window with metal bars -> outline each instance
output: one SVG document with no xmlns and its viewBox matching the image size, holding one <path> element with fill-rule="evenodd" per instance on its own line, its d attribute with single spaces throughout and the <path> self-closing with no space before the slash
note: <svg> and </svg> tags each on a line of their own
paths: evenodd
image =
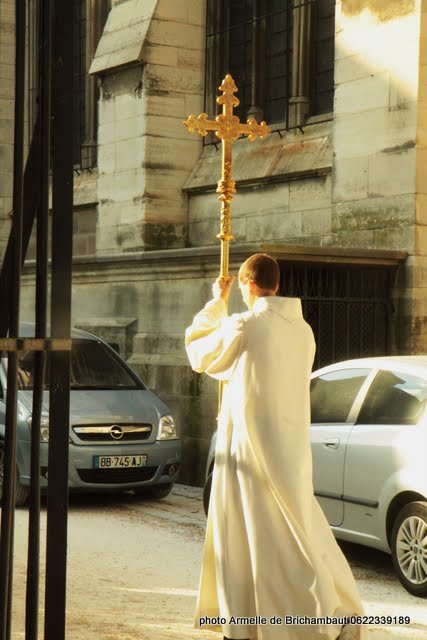
<svg viewBox="0 0 427 640">
<path fill-rule="evenodd" d="M 311 84 L 311 96 L 312 111 L 313 115 L 324 114 L 333 111 L 334 81 L 334 42 L 335 20 L 335 0 L 316 0 L 313 4 L 313 11 L 314 15 L 313 26 L 312 55 Z"/>
<path fill-rule="evenodd" d="M 207 11 L 205 106 L 207 113 L 215 113 L 217 109 L 215 102 L 221 80 L 227 73 L 231 73 L 238 87 L 240 104 L 235 113 L 244 121 L 249 116 L 267 120 L 268 124 L 285 123 L 285 127 L 289 127 L 289 101 L 304 98 L 309 104 L 307 115 L 318 115 L 332 112 L 334 83 L 333 79 L 334 55 L 335 0 L 208 0 Z"/>
<path fill-rule="evenodd" d="M 73 154 L 74 166 L 76 170 L 89 169 L 96 165 L 96 138 L 98 90 L 95 78 L 87 73 L 110 9 L 111 0 L 98 0 L 94 2 L 86 0 L 73 0 L 74 10 L 74 78 L 73 147 Z"/>
<path fill-rule="evenodd" d="M 317 346 L 314 369 L 339 361 L 352 358 L 387 355 L 390 351 L 392 304 L 391 300 L 395 269 L 384 267 L 344 265 L 320 265 L 280 262 L 281 274 L 280 295 L 301 298 L 304 317 L 313 330 Z"/>
<path fill-rule="evenodd" d="M 96 113 L 98 93 L 96 79 L 88 75 L 87 71 L 93 56 L 111 7 L 111 0 L 72 0 L 74 21 L 74 69 L 73 90 L 74 102 L 73 125 L 73 160 L 75 169 L 88 169 L 96 165 L 96 135 L 97 117 Z M 38 114 L 39 76 L 38 64 L 39 58 L 39 30 L 40 12 L 43 0 L 35 0 L 27 5 L 28 45 L 28 54 L 29 66 L 27 76 L 27 82 L 29 99 L 27 104 L 28 134 L 31 135 Z"/>
<path fill-rule="evenodd" d="M 74 99 L 73 122 L 73 160 L 75 168 L 83 168 L 88 164 L 82 156 L 82 147 L 85 142 L 86 136 L 86 84 L 85 80 L 86 70 L 86 0 L 73 0 L 74 4 L 74 74 L 73 89 Z"/>
</svg>

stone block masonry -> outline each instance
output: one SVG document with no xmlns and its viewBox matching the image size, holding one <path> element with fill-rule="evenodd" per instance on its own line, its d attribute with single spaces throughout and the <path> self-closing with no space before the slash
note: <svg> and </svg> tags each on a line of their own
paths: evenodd
<svg viewBox="0 0 427 640">
<path fill-rule="evenodd" d="M 333 134 L 334 156 L 332 175 L 332 233 L 329 244 L 340 246 L 406 250 L 411 257 L 417 253 L 418 224 L 417 215 L 423 217 L 423 205 L 417 206 L 418 193 L 417 176 L 426 171 L 419 161 L 420 135 L 424 128 L 421 100 L 425 81 L 417 77 L 422 54 L 421 13 L 414 2 L 363 3 L 344 0 L 337 3 L 336 15 L 335 64 L 335 96 Z M 404 346 L 410 350 L 427 347 L 427 335 L 421 340 L 419 316 L 421 311 L 413 284 L 409 282 L 396 282 L 396 294 L 409 302 L 397 307 L 401 315 L 399 322 L 403 332 L 399 348 Z M 410 339 L 411 325 L 418 336 L 415 341 Z M 426 245 L 424 239 L 419 245 L 424 253 Z M 416 257 L 412 268 L 416 277 Z"/>
<path fill-rule="evenodd" d="M 99 105 L 99 143 L 98 220 L 96 250 L 98 255 L 109 255 L 160 248 L 182 247 L 187 243 L 188 225 L 188 202 L 181 190 L 200 153 L 201 141 L 190 137 L 182 122 L 189 110 L 202 111 L 202 91 L 204 44 L 204 1 L 194 3 L 182 0 L 172 4 L 166 0 L 153 0 L 147 4 L 131 0 L 126 3 L 115 5 L 111 11 L 91 69 L 101 77 L 101 95 Z M 139 34 L 139 45 L 129 46 L 119 38 L 127 28 Z"/>
</svg>

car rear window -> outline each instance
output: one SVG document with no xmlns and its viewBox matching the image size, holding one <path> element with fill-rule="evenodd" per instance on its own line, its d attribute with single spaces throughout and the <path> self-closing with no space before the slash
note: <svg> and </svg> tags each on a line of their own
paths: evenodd
<svg viewBox="0 0 427 640">
<path fill-rule="evenodd" d="M 350 410 L 358 393 L 370 370 L 368 369 L 345 369 L 327 373 L 312 379 L 310 388 L 311 400 L 311 423 L 337 423 L 346 422 Z"/>
<path fill-rule="evenodd" d="M 146 388 L 128 370 L 117 355 L 102 343 L 96 340 L 72 339 L 70 389 L 91 389 L 106 390 L 125 389 Z M 19 353 L 19 367 L 18 372 L 21 389 L 33 389 L 34 352 L 28 351 Z M 49 388 L 49 362 L 48 360 L 45 379 L 45 389 Z"/>
<path fill-rule="evenodd" d="M 424 413 L 427 397 L 427 381 L 417 376 L 401 372 L 380 370 L 377 374 L 367 394 L 359 415 L 357 422 L 361 424 L 416 424 Z"/>
</svg>

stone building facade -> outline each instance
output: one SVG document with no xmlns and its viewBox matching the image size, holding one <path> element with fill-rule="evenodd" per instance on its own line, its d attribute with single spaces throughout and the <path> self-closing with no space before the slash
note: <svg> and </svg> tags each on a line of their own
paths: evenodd
<svg viewBox="0 0 427 640">
<path fill-rule="evenodd" d="M 282 271 L 281 294 L 300 295 L 318 341 L 317 365 L 351 356 L 378 353 L 422 353 L 427 349 L 425 279 L 427 260 L 427 0 L 318 0 L 317 15 L 309 4 L 278 0 L 267 4 L 276 26 L 282 13 L 287 40 L 285 77 L 268 25 L 256 11 L 266 3 L 202 0 L 117 0 L 102 6 L 89 0 L 81 3 L 86 21 L 85 127 L 83 162 L 76 163 L 73 304 L 73 322 L 115 343 L 148 385 L 170 406 L 178 421 L 185 449 L 182 481 L 201 484 L 209 438 L 216 425 L 216 384 L 190 370 L 183 347 L 183 331 L 208 297 L 219 266 L 219 205 L 215 188 L 220 175 L 221 150 L 216 141 L 189 134 L 181 122 L 190 114 L 214 110 L 214 95 L 227 63 L 221 34 L 232 32 L 233 24 L 222 22 L 220 8 L 228 7 L 250 27 L 250 36 L 233 51 L 230 35 L 227 52 L 271 46 L 270 62 L 244 75 L 245 55 L 239 63 L 227 60 L 242 76 L 242 92 L 254 116 L 265 116 L 273 132 L 266 141 L 235 141 L 233 172 L 238 191 L 233 203 L 231 269 L 256 250 L 266 251 L 278 257 Z M 8 235 L 11 192 L 13 97 L 13 1 L 0 0 L 0 240 L 3 245 Z M 33 317 L 33 269 L 31 247 L 25 276 L 24 317 Z M 327 42 L 313 36 L 314 16 L 322 16 L 332 35 Z M 321 66 L 325 50 L 331 58 L 329 86 Z M 286 95 L 275 94 L 273 88 L 281 82 L 289 87 Z M 231 311 L 243 309 L 235 292 L 231 301 Z"/>
</svg>

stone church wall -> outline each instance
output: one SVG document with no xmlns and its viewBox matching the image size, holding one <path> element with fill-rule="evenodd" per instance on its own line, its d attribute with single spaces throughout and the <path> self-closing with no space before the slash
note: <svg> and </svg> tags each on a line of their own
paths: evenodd
<svg viewBox="0 0 427 640">
<path fill-rule="evenodd" d="M 115 6 L 110 13 L 91 68 L 91 73 L 97 73 L 101 88 L 99 105 L 98 208 L 97 255 L 108 255 L 148 249 L 182 247 L 187 244 L 187 202 L 182 187 L 199 156 L 200 142 L 189 137 L 182 121 L 190 111 L 201 111 L 203 104 L 204 2 L 158 0 L 146 2 L 130 0 Z M 128 42 L 135 32 L 142 34 L 132 50 Z"/>
<path fill-rule="evenodd" d="M 343 0 L 337 6 L 335 53 L 335 92 L 333 141 L 334 147 L 332 223 L 334 245 L 406 250 L 409 255 L 403 286 L 396 304 L 398 308 L 398 321 L 396 329 L 399 350 L 403 352 L 424 350 L 427 346 L 427 335 L 422 336 L 419 330 L 419 312 L 413 304 L 414 291 L 412 283 L 413 266 L 418 264 L 416 239 L 419 229 L 415 215 L 416 199 L 417 147 L 418 143 L 417 124 L 420 111 L 419 99 L 421 88 L 418 77 L 421 15 L 412 1 L 394 1 L 362 2 L 358 0 Z"/>
<path fill-rule="evenodd" d="M 220 174 L 221 151 L 185 130 L 182 120 L 203 110 L 205 0 L 127 0 L 115 2 L 90 71 L 97 75 L 100 91 L 98 110 L 98 169 L 75 177 L 76 231 L 73 294 L 73 324 L 90 328 L 118 345 L 152 390 L 164 399 L 176 416 L 183 438 L 185 466 L 182 481 L 201 484 L 210 436 L 216 425 L 216 383 L 190 371 L 183 348 L 183 332 L 195 313 L 209 298 L 211 283 L 219 271 L 219 205 L 215 191 Z M 273 245 L 284 250 L 291 244 L 328 253 L 338 249 L 407 251 L 409 258 L 399 273 L 395 293 L 395 351 L 420 353 L 426 351 L 426 187 L 427 101 L 426 4 L 405 0 L 338 0 L 336 4 L 335 97 L 333 118 L 310 118 L 303 128 L 273 133 L 267 140 L 251 143 L 243 139 L 234 143 L 234 176 L 239 190 L 232 204 L 234 241 L 230 266 L 235 269 L 251 252 Z M 0 147 L 1 159 L 11 153 L 10 101 L 11 71 L 0 57 Z M 0 239 L 3 249 L 11 200 L 7 162 L 0 169 Z M 24 283 L 23 316 L 31 319 L 33 299 L 33 266 L 29 265 Z M 10 42 L 6 17 L 13 4 L 2 0 L 0 43 Z M 237 291 L 231 300 L 231 311 L 243 310 Z"/>
</svg>

